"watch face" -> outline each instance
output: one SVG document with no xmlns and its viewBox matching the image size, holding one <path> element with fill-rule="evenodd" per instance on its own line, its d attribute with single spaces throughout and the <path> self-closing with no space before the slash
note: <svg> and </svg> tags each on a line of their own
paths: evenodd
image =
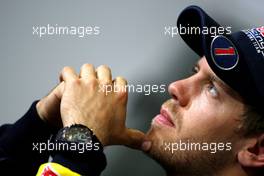
<svg viewBox="0 0 264 176">
<path fill-rule="evenodd" d="M 64 133 L 63 138 L 70 142 L 80 142 L 87 143 L 92 142 L 92 135 L 91 131 L 87 128 L 77 127 L 71 127 L 64 131 Z"/>
</svg>

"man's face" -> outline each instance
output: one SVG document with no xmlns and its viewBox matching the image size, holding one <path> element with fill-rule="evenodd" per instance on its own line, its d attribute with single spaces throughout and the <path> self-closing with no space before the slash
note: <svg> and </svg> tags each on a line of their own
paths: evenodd
<svg viewBox="0 0 264 176">
<path fill-rule="evenodd" d="M 194 171 L 197 173 L 202 172 L 214 172 L 221 167 L 222 169 L 227 164 L 231 164 L 235 159 L 235 154 L 239 147 L 239 143 L 241 138 L 237 132 L 241 122 L 240 118 L 244 111 L 244 105 L 239 97 L 217 77 L 210 68 L 204 56 L 202 57 L 194 68 L 195 72 L 192 76 L 186 79 L 171 83 L 168 90 L 172 98 L 164 103 L 161 108 L 161 113 L 154 118 L 150 129 L 147 135 L 149 139 L 153 142 L 149 155 L 158 161 L 169 172 L 185 172 L 186 170 L 190 173 Z M 196 151 L 185 148 L 185 150 L 180 150 L 179 142 L 187 144 L 191 142 L 210 145 L 211 148 L 204 148 Z M 215 150 L 215 146 L 212 143 L 220 144 L 220 150 Z M 176 150 L 177 144 L 174 143 L 178 143 L 178 150 Z"/>
</svg>

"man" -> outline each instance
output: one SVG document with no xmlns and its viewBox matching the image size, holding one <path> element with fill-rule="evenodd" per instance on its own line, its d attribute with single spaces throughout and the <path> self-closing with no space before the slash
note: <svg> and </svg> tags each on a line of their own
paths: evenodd
<svg viewBox="0 0 264 176">
<path fill-rule="evenodd" d="M 217 35 L 213 37 L 209 34 L 181 34 L 184 40 L 201 58 L 194 68 L 194 74 L 186 79 L 170 83 L 169 92 L 172 97 L 162 105 L 159 115 L 155 117 L 147 134 L 134 129 L 125 128 L 127 93 L 125 89 L 126 79 L 119 77 L 112 81 L 111 72 L 107 66 L 100 66 L 95 70 L 92 65 L 84 64 L 78 76 L 71 67 L 65 67 L 60 76 L 61 84 L 57 87 L 46 97 L 37 103 L 34 114 L 34 107 L 26 114 L 38 116 L 50 125 L 64 126 L 59 131 L 47 132 L 38 141 L 42 141 L 50 134 L 55 134 L 55 144 L 92 144 L 92 150 L 88 150 L 81 154 L 77 151 L 63 151 L 57 150 L 51 153 L 54 161 L 41 165 L 37 175 L 99 175 L 106 165 L 103 153 L 103 146 L 114 145 L 118 144 L 140 149 L 160 163 L 166 171 L 168 176 L 177 175 L 207 175 L 228 176 L 263 175 L 264 161 L 264 123 L 263 112 L 264 82 L 263 76 L 264 60 L 264 50 L 263 46 L 264 34 L 264 27 L 239 32 L 229 35 Z M 178 27 L 187 27 L 209 28 L 221 27 L 201 9 L 195 5 L 185 9 L 180 15 L 177 23 Z M 14 139 L 9 136 L 5 136 L 6 140 L 1 138 L 1 162 L 16 164 L 19 159 L 16 155 L 12 155 L 12 150 L 8 153 L 5 147 L 13 144 Z M 118 91 L 107 94 L 100 88 L 107 86 L 116 86 Z M 19 125 L 15 124 L 8 132 L 21 139 L 21 134 L 14 134 L 13 130 L 18 130 Z M 34 138 L 25 140 L 28 144 L 35 141 L 38 134 L 33 134 Z M 43 161 L 35 153 L 34 156 L 39 163 Z M 33 117 L 28 125 L 33 127 Z M 37 124 L 44 129 L 44 124 Z M 27 133 L 29 129 L 23 128 Z M 10 143 L 2 145 L 6 141 Z"/>
</svg>

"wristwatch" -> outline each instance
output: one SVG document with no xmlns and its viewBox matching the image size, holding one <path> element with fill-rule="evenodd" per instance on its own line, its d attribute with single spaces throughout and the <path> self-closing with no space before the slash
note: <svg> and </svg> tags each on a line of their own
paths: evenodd
<svg viewBox="0 0 264 176">
<path fill-rule="evenodd" d="M 74 124 L 74 125 L 67 127 L 62 128 L 53 139 L 56 147 L 56 149 L 52 152 L 56 154 L 61 153 L 66 156 L 70 156 L 70 154 L 73 158 L 75 156 L 79 158 L 84 158 L 88 156 L 90 156 L 96 153 L 102 153 L 103 151 L 103 146 L 96 136 L 94 134 L 92 130 L 85 126 L 80 124 Z"/>
<path fill-rule="evenodd" d="M 106 158 L 103 152 L 103 146 L 91 129 L 83 125 L 79 124 L 75 124 L 68 127 L 65 127 L 59 130 L 59 132 L 52 138 L 53 142 L 53 150 L 49 151 L 53 159 L 52 161 L 56 163 L 61 163 L 71 169 L 82 168 L 86 169 L 93 168 L 94 169 L 100 171 L 104 169 L 106 165 Z M 89 167 L 87 168 L 87 164 Z M 93 171 L 95 174 L 94 170 Z"/>
<path fill-rule="evenodd" d="M 92 130 L 91 130 L 87 127 L 83 125 L 79 124 L 76 124 L 69 127 L 65 127 L 60 130 L 59 131 L 56 136 L 55 140 L 57 141 L 55 142 L 63 142 L 84 143 L 92 143 L 93 141 L 93 137 L 94 135 Z"/>
<path fill-rule="evenodd" d="M 57 134 L 52 138 L 54 146 L 53 145 L 54 150 L 51 151 L 51 156 L 53 157 L 53 161 L 64 164 L 65 166 L 72 167 L 71 163 L 75 163 L 78 167 L 82 167 L 87 168 L 87 162 L 89 166 L 98 167 L 97 164 L 102 163 L 103 169 L 106 165 L 106 160 L 105 156 L 103 152 L 103 146 L 91 129 L 86 126 L 79 124 L 75 124 L 68 127 L 65 127 L 59 130 Z"/>
</svg>

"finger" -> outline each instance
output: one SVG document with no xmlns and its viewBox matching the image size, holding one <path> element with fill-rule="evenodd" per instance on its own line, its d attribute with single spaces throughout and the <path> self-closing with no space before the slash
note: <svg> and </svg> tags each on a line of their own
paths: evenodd
<svg viewBox="0 0 264 176">
<path fill-rule="evenodd" d="M 119 77 L 116 77 L 114 81 L 112 82 L 114 82 L 115 90 L 117 90 L 119 92 L 126 92 L 126 90 L 127 80 L 122 77 L 118 76 Z"/>
<path fill-rule="evenodd" d="M 131 148 L 137 149 L 141 149 L 142 145 L 143 142 L 145 138 L 145 134 L 142 132 L 138 130 L 134 129 L 126 129 L 125 135 L 123 139 L 124 139 L 123 144 Z"/>
<path fill-rule="evenodd" d="M 46 101 L 49 101 L 49 99 L 52 103 L 49 104 L 59 104 L 61 100 L 63 94 L 65 83 L 63 82 L 59 84 L 51 90 L 47 96 L 45 97 Z"/>
<path fill-rule="evenodd" d="M 109 67 L 105 65 L 102 65 L 98 67 L 96 71 L 97 75 L 97 77 L 100 83 L 103 84 L 111 84 L 112 82 L 112 78 L 111 71 Z"/>
<path fill-rule="evenodd" d="M 51 94 L 54 94 L 58 100 L 61 100 L 63 94 L 64 88 L 64 82 L 62 82 L 56 86 L 51 92 Z"/>
<path fill-rule="evenodd" d="M 118 102 L 123 105 L 126 106 L 128 97 L 127 87 L 127 83 L 126 79 L 125 79 L 122 77 L 116 77 L 116 78 L 113 82 L 113 89 Z M 117 113 L 118 117 L 122 117 L 123 116 L 122 111 L 118 111 Z"/>
<path fill-rule="evenodd" d="M 64 67 L 60 75 L 60 80 L 63 81 L 67 82 L 68 81 L 72 81 L 78 79 L 78 77 L 76 73 L 73 68 L 69 67 Z"/>
<path fill-rule="evenodd" d="M 94 65 L 89 64 L 85 64 L 81 67 L 80 76 L 81 78 L 86 79 L 96 78 L 96 75 L 95 70 L 93 66 Z"/>
</svg>

